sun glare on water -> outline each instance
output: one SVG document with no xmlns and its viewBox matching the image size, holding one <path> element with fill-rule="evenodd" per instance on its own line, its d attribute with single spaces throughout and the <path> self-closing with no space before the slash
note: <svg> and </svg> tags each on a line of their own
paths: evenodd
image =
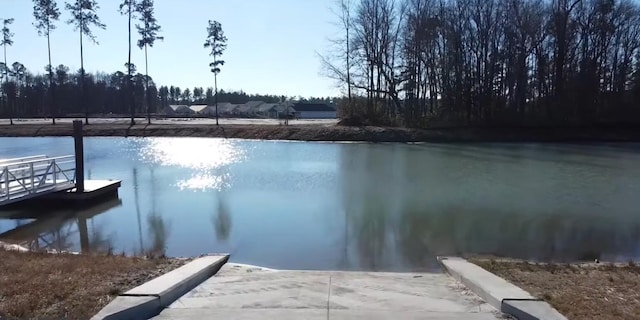
<svg viewBox="0 0 640 320">
<path fill-rule="evenodd" d="M 182 190 L 187 189 L 204 191 L 213 189 L 219 190 L 230 185 L 228 166 L 243 160 L 245 156 L 245 150 L 231 141 L 220 139 L 194 138 L 154 138 L 152 139 L 145 139 L 141 147 L 140 154 L 143 160 L 161 166 L 176 166 L 191 169 L 192 174 L 189 178 L 177 180 L 176 185 Z"/>
<path fill-rule="evenodd" d="M 206 191 L 207 190 L 223 190 L 221 189 L 231 186 L 227 174 L 222 175 L 206 174 L 197 174 L 188 179 L 178 180 L 177 185 L 181 191 L 186 189 Z"/>
</svg>

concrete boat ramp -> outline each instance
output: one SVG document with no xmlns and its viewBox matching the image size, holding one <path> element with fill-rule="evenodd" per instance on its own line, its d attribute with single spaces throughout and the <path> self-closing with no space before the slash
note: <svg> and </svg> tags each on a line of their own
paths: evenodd
<svg viewBox="0 0 640 320">
<path fill-rule="evenodd" d="M 154 318 L 159 320 L 178 319 L 390 319 L 469 319 L 476 320 L 503 319 L 500 313 L 446 274 L 384 273 L 349 272 L 279 271 L 240 265 L 226 264 L 219 272 L 173 303 Z"/>
<path fill-rule="evenodd" d="M 443 258 L 439 260 L 446 273 L 392 273 L 324 271 L 293 271 L 275 270 L 252 266 L 228 263 L 229 255 L 201 257 L 179 268 L 120 295 L 96 315 L 91 320 L 148 319 L 168 320 L 173 319 L 352 319 L 436 319 L 441 320 L 462 319 L 479 320 L 514 319 L 527 320 L 532 319 L 565 320 L 567 319 L 545 302 L 535 298 L 525 291 L 470 262 L 459 258 Z"/>
</svg>

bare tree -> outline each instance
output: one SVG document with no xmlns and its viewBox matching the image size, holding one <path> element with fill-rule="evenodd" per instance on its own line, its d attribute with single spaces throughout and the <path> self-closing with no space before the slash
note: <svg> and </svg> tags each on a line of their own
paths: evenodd
<svg viewBox="0 0 640 320">
<path fill-rule="evenodd" d="M 334 39 L 330 39 L 331 45 L 330 51 L 326 54 L 318 54 L 325 70 L 325 74 L 330 78 L 334 79 L 340 87 L 346 86 L 348 103 L 341 108 L 343 113 L 347 112 L 349 117 L 353 118 L 355 110 L 353 106 L 353 100 L 351 80 L 351 58 L 352 54 L 351 47 L 352 20 L 353 10 L 353 0 L 338 0 L 335 4 L 335 8 L 332 10 L 337 20 L 336 24 L 344 34 Z"/>
</svg>

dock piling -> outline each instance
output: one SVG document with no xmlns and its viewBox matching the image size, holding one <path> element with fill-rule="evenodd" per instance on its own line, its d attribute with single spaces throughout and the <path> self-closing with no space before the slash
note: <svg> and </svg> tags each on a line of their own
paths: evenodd
<svg viewBox="0 0 640 320">
<path fill-rule="evenodd" d="M 75 151 L 75 173 L 76 179 L 75 184 L 77 193 L 84 193 L 84 160 L 83 137 L 83 124 L 81 120 L 73 120 L 73 132 Z"/>
</svg>

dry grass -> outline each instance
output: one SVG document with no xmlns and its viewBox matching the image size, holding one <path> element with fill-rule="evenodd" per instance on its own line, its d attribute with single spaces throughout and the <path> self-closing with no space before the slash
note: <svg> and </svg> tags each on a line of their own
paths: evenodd
<svg viewBox="0 0 640 320">
<path fill-rule="evenodd" d="M 560 312 L 570 319 L 640 319 L 640 268 L 633 263 L 616 265 L 612 264 L 536 264 L 518 261 L 474 260 L 473 262 L 521 287 L 535 296 L 548 302 Z"/>
<path fill-rule="evenodd" d="M 88 319 L 120 293 L 128 290 L 183 264 L 185 260 L 167 259 L 147 259 L 117 256 L 95 256 L 66 254 L 28 253 L 0 250 L 0 319 L 8 318 L 51 319 Z"/>
</svg>

